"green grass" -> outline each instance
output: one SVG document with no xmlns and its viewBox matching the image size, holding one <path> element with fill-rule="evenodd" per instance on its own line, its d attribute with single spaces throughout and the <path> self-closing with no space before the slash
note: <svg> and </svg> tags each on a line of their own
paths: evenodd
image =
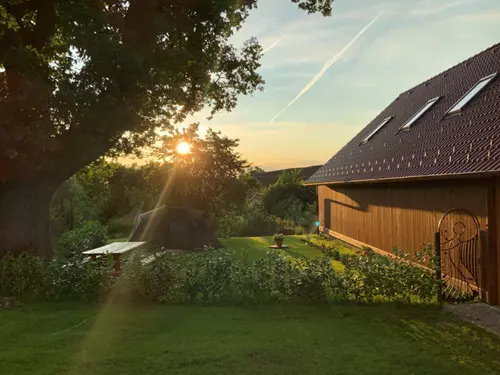
<svg viewBox="0 0 500 375">
<path fill-rule="evenodd" d="M 111 238 L 106 241 L 106 245 L 107 244 L 118 242 L 127 242 L 128 238 L 129 237 L 124 237 L 122 238 Z"/>
<path fill-rule="evenodd" d="M 237 237 L 222 239 L 221 241 L 225 247 L 235 250 L 246 250 L 248 254 L 249 259 L 254 260 L 258 260 L 269 250 L 269 246 L 274 244 L 271 236 L 267 236 L 265 237 Z M 284 245 L 289 245 L 288 249 L 281 250 L 282 253 L 292 258 L 297 259 L 304 257 L 313 258 L 311 259 L 323 257 L 323 252 L 316 248 L 308 245 L 302 241 L 303 236 L 285 236 Z M 342 263 L 338 261 L 332 261 L 332 264 L 336 270 L 342 271 L 344 267 Z M 352 252 L 346 248 L 339 247 L 339 251 L 343 253 Z"/>
<path fill-rule="evenodd" d="M 433 308 L 417 307 L 398 307 L 393 305 L 312 307 L 299 306 L 221 307 L 175 306 L 162 305 L 134 307 L 120 305 L 96 306 L 51 304 L 27 307 L 13 311 L 0 311 L 0 374 L 118 374 L 122 375 L 175 374 L 191 375 L 196 374 L 324 374 L 383 375 L 420 374 L 424 375 L 497 374 L 500 368 L 500 341 L 487 333 L 469 325 L 457 322 Z"/>
</svg>

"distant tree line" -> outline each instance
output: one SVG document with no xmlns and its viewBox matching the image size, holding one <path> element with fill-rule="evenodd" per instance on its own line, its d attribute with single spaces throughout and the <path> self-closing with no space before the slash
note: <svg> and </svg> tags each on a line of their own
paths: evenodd
<svg viewBox="0 0 500 375">
<path fill-rule="evenodd" d="M 300 170 L 282 174 L 276 183 L 266 187 L 253 177 L 253 173 L 263 171 L 251 165 L 236 151 L 238 140 L 229 138 L 211 129 L 202 137 L 196 123 L 182 130 L 172 130 L 162 137 L 162 141 L 148 152 L 153 161 L 143 165 L 125 165 L 105 159 L 101 159 L 84 168 L 61 185 L 54 195 L 51 205 L 51 235 L 55 240 L 64 232 L 80 228 L 91 219 L 107 226 L 110 237 L 126 237 L 130 232 L 135 216 L 163 204 L 178 207 L 187 207 L 207 211 L 216 225 L 221 236 L 248 235 L 265 235 L 280 231 L 300 231 L 315 220 L 315 195 L 303 185 Z M 192 152 L 186 155 L 180 155 L 174 151 L 177 144 L 182 141 L 192 144 Z"/>
</svg>

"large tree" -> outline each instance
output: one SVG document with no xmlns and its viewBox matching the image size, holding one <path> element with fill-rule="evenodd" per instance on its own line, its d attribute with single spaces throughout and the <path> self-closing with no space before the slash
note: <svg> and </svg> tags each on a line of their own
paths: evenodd
<svg viewBox="0 0 500 375">
<path fill-rule="evenodd" d="M 167 163 L 163 166 L 169 166 L 170 171 L 168 177 L 169 183 L 163 183 L 168 189 L 164 195 L 164 204 L 173 204 L 207 211 L 212 215 L 216 215 L 235 202 L 243 202 L 245 198 L 245 187 L 240 178 L 250 166 L 236 150 L 239 143 L 239 139 L 232 139 L 219 132 L 209 128 L 204 136 L 199 135 L 199 125 L 195 123 L 183 129 L 172 129 L 166 135 L 162 136 L 160 147 L 155 148 L 154 155 L 162 157 Z M 190 144 L 192 148 L 190 153 L 186 155 L 181 155 L 176 151 L 177 145 L 185 141 Z"/>
<path fill-rule="evenodd" d="M 170 126 L 207 105 L 214 112 L 234 109 L 239 94 L 248 94 L 262 87 L 263 81 L 257 71 L 262 50 L 255 38 L 248 40 L 239 51 L 228 40 L 245 20 L 258 0 L 0 0 L 0 252 L 31 249 L 42 257 L 51 257 L 51 248 L 48 233 L 48 208 L 50 199 L 57 186 L 87 164 L 106 154 L 133 152 L 152 140 L 158 127 Z M 308 13 L 330 14 L 332 0 L 290 0 Z"/>
</svg>

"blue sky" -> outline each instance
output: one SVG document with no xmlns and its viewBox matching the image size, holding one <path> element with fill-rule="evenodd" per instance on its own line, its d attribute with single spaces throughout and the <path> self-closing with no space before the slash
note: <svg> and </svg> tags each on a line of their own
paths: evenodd
<svg viewBox="0 0 500 375">
<path fill-rule="evenodd" d="M 264 92 L 241 98 L 238 107 L 231 113 L 217 114 L 212 121 L 207 121 L 205 112 L 199 113 L 187 122 L 199 121 L 203 129 L 211 127 L 240 140 L 240 152 L 251 162 L 268 170 L 324 163 L 402 92 L 463 60 L 500 41 L 500 0 L 335 0 L 332 17 L 324 18 L 318 15 L 308 16 L 288 0 L 260 0 L 258 9 L 252 12 L 248 20 L 234 39 L 236 45 L 255 35 L 265 49 L 272 46 L 263 56 L 260 72 L 266 81 Z M 323 68 L 324 72 L 306 92 L 272 122 L 273 118 L 295 98 Z M 334 61 L 325 72 L 327 61 Z"/>
</svg>

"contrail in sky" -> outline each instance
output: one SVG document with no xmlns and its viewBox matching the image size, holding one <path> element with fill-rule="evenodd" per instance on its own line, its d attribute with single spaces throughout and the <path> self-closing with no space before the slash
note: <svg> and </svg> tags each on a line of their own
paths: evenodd
<svg viewBox="0 0 500 375">
<path fill-rule="evenodd" d="M 315 76 L 301 91 L 292 101 L 279 112 L 278 112 L 270 122 L 271 123 L 273 122 L 285 111 L 314 85 L 333 64 L 340 59 L 343 54 L 357 41 L 357 39 L 363 35 L 382 15 L 380 12 L 376 17 L 361 30 L 342 50 L 334 55 L 331 59 L 327 61 L 321 69 Z"/>
<path fill-rule="evenodd" d="M 283 38 L 282 37 L 278 39 L 270 45 L 264 49 L 263 48 L 262 54 L 264 54 L 268 52 L 278 45 L 279 43 Z"/>
</svg>

